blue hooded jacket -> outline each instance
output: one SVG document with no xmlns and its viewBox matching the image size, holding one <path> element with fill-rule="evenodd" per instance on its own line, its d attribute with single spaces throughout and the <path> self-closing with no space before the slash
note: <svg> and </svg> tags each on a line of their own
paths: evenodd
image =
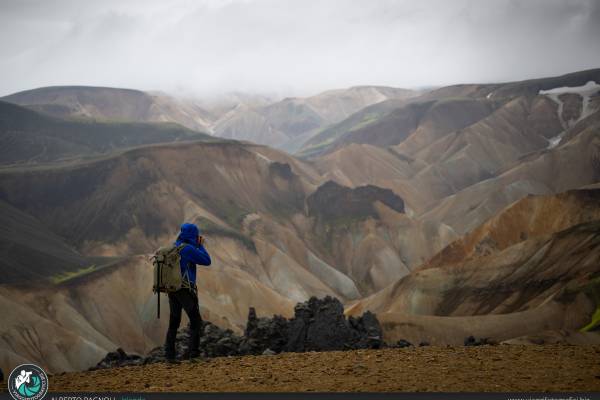
<svg viewBox="0 0 600 400">
<path fill-rule="evenodd" d="M 181 258 L 180 263 L 181 273 L 184 278 L 186 275 L 186 271 L 190 282 L 195 284 L 196 280 L 196 264 L 207 266 L 211 265 L 211 258 L 203 245 L 198 245 L 197 241 L 200 231 L 196 225 L 189 223 L 185 223 L 181 225 L 181 231 L 175 243 L 178 246 L 184 243 L 189 244 L 183 248 L 180 253 Z"/>
</svg>

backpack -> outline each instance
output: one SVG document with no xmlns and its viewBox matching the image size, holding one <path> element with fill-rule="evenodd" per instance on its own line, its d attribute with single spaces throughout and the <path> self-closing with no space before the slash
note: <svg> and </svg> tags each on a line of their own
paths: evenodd
<svg viewBox="0 0 600 400">
<path fill-rule="evenodd" d="M 157 294 L 158 305 L 157 312 L 158 318 L 160 318 L 160 292 L 169 293 L 174 292 L 182 288 L 191 288 L 191 285 L 187 276 L 182 276 L 180 265 L 181 256 L 179 252 L 188 244 L 184 243 L 178 246 L 175 245 L 162 247 L 157 250 L 152 258 L 153 262 L 153 273 L 154 277 L 153 292 Z"/>
</svg>

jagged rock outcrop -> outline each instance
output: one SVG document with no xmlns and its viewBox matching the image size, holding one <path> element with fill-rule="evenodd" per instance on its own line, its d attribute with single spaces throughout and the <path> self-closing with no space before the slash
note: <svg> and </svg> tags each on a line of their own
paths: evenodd
<svg viewBox="0 0 600 400">
<path fill-rule="evenodd" d="M 274 316 L 271 318 L 258 318 L 255 310 L 252 306 L 249 311 L 248 320 L 244 334 L 245 340 L 240 350 L 244 353 L 253 354 L 259 354 L 269 349 L 275 352 L 280 352 L 285 350 L 288 339 L 288 320 L 281 316 Z"/>
<path fill-rule="evenodd" d="M 367 312 L 360 317 L 347 320 L 343 313 L 343 306 L 338 300 L 328 296 L 323 301 L 313 297 L 306 302 L 298 304 L 295 308 L 295 314 L 289 323 L 289 332 L 286 350 L 295 352 L 302 351 L 322 351 L 377 347 L 382 346 L 382 336 L 379 324 L 372 313 Z"/>
<path fill-rule="evenodd" d="M 322 299 L 311 297 L 308 301 L 296 304 L 294 317 L 289 320 L 277 314 L 271 318 L 257 317 L 255 309 L 250 307 L 244 336 L 236 335 L 231 329 L 222 329 L 211 323 L 204 321 L 201 329 L 200 352 L 203 356 L 212 357 L 252 354 L 256 355 L 265 354 L 270 355 L 281 352 L 322 351 L 373 348 L 384 347 L 381 328 L 375 314 L 366 311 L 362 316 L 346 319 L 342 303 L 338 299 L 328 296 Z M 121 349 L 111 352 L 92 369 L 112 368 L 119 366 L 144 364 L 165 361 L 165 356 L 163 347 L 156 347 L 145 357 L 127 354 Z M 189 333 L 188 327 L 179 331 L 176 340 L 177 359 L 185 359 L 189 353 L 188 349 Z"/>
</svg>

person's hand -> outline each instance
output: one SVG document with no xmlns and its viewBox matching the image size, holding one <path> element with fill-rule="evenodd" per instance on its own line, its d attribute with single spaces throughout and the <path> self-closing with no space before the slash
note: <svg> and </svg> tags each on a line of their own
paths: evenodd
<svg viewBox="0 0 600 400">
<path fill-rule="evenodd" d="M 198 239 L 198 245 L 200 246 L 205 244 L 205 238 L 203 236 L 199 236 Z"/>
</svg>

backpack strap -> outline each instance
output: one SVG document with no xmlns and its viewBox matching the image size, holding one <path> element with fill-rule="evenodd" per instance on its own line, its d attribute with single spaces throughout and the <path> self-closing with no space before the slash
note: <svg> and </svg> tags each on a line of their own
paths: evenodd
<svg viewBox="0 0 600 400">
<path fill-rule="evenodd" d="M 189 275 L 188 265 L 186 265 L 185 271 L 182 277 L 182 288 L 185 288 L 195 293 L 197 289 L 196 288 L 194 284 L 193 286 L 190 280 Z M 188 245 L 192 245 L 188 243 L 186 243 L 185 242 L 180 245 L 176 247 L 176 248 L 179 253 Z"/>
</svg>

